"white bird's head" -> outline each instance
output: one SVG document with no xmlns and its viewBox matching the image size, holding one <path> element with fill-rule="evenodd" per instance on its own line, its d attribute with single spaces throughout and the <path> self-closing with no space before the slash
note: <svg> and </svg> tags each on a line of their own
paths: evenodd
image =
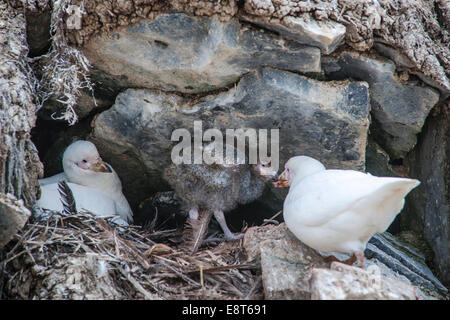
<svg viewBox="0 0 450 320">
<path fill-rule="evenodd" d="M 325 166 L 319 161 L 313 158 L 306 156 L 296 156 L 291 158 L 287 161 L 285 165 L 285 169 L 280 175 L 278 179 L 274 184 L 275 187 L 288 187 L 292 185 L 294 180 L 299 181 L 305 177 L 320 171 L 326 170 Z"/>
<path fill-rule="evenodd" d="M 69 178 L 75 176 L 84 176 L 89 174 L 98 173 L 112 173 L 111 169 L 103 162 L 99 154 L 95 145 L 91 142 L 82 140 L 77 141 L 72 143 L 65 151 L 63 155 L 63 167 L 64 171 Z"/>
</svg>

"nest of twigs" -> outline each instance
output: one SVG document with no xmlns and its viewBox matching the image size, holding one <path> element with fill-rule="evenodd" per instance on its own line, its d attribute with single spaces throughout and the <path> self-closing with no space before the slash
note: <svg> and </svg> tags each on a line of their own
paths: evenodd
<svg viewBox="0 0 450 320">
<path fill-rule="evenodd" d="M 239 241 L 223 243 L 213 247 L 204 247 L 192 256 L 180 248 L 182 230 L 169 230 L 151 231 L 147 228 L 134 226 L 126 227 L 119 227 L 107 219 L 96 217 L 86 212 L 73 214 L 53 213 L 49 219 L 30 221 L 3 250 L 0 261 L 0 298 L 5 299 L 258 299 L 262 298 L 261 278 L 255 265 L 247 263 L 242 245 Z"/>
</svg>

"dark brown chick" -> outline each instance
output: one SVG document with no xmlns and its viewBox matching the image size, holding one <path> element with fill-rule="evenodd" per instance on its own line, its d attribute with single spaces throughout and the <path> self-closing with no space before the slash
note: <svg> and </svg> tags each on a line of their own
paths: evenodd
<svg viewBox="0 0 450 320">
<path fill-rule="evenodd" d="M 247 157 L 244 164 L 230 163 L 226 164 L 182 164 L 178 165 L 172 164 L 165 170 L 164 177 L 181 199 L 185 210 L 189 212 L 189 221 L 194 233 L 193 253 L 197 250 L 203 240 L 210 219 L 213 214 L 219 223 L 224 233 L 226 241 L 242 238 L 243 234 L 234 234 L 229 230 L 223 213 L 233 210 L 239 205 L 248 203 L 257 199 L 262 195 L 267 181 L 275 177 L 277 172 L 269 166 L 262 164 L 248 164 Z"/>
</svg>

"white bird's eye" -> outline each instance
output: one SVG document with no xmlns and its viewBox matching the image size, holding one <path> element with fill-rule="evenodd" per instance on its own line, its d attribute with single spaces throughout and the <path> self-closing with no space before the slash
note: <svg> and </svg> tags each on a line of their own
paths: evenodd
<svg viewBox="0 0 450 320">
<path fill-rule="evenodd" d="M 83 159 L 82 161 L 85 163 L 87 163 L 87 160 Z"/>
</svg>

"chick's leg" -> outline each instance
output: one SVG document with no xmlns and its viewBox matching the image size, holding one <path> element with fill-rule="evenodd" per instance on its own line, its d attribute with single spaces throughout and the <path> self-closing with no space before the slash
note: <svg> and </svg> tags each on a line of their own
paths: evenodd
<svg viewBox="0 0 450 320">
<path fill-rule="evenodd" d="M 223 211 L 214 211 L 214 216 L 220 225 L 224 233 L 226 240 L 235 240 L 243 238 L 244 234 L 243 233 L 239 233 L 235 234 L 231 232 L 227 225 L 224 215 Z"/>
</svg>

